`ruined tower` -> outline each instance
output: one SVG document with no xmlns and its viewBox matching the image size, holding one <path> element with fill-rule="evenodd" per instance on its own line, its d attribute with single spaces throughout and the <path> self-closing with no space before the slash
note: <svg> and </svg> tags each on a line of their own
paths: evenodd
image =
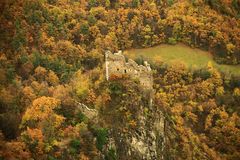
<svg viewBox="0 0 240 160">
<path fill-rule="evenodd" d="M 140 83 L 144 89 L 149 89 L 151 90 L 153 85 L 153 81 L 151 68 L 147 61 L 144 61 L 144 65 L 138 65 L 134 60 L 130 59 L 129 58 L 127 62 L 122 52 L 123 51 L 120 51 L 116 53 L 112 53 L 109 51 L 108 50 L 105 54 L 106 75 L 106 79 L 109 80 L 109 77 L 113 74 L 118 75 L 122 75 L 126 74 L 135 79 L 139 79 Z"/>
<path fill-rule="evenodd" d="M 161 111 L 157 110 L 160 108 L 153 106 L 153 99 L 154 95 L 152 71 L 150 66 L 145 60 L 144 65 L 139 65 L 131 59 L 126 60 L 124 56 L 121 51 L 114 53 L 107 51 L 105 54 L 106 75 L 106 79 L 110 80 L 111 75 L 123 75 L 127 74 L 131 78 L 135 79 L 139 79 L 140 84 L 140 88 L 142 88 L 142 92 L 144 99 L 148 101 L 148 104 L 144 103 L 141 105 L 139 105 L 138 112 L 135 113 L 136 119 L 134 119 L 138 122 L 137 129 L 132 132 L 127 132 L 123 133 L 113 136 L 112 140 L 109 144 L 110 147 L 120 144 L 126 146 L 124 149 L 121 149 L 123 155 L 120 155 L 127 159 L 135 159 L 137 155 L 138 159 L 148 160 L 155 159 L 163 160 L 165 158 L 163 157 L 165 150 L 165 134 L 164 136 L 165 119 Z M 145 109 L 148 108 L 148 114 L 152 116 L 145 116 Z M 120 136 L 122 141 L 118 141 Z"/>
</svg>

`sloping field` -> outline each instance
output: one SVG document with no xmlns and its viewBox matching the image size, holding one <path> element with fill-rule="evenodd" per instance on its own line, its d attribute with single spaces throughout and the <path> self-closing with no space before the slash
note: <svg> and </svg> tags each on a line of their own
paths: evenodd
<svg viewBox="0 0 240 160">
<path fill-rule="evenodd" d="M 132 49 L 124 51 L 125 55 L 130 58 L 135 59 L 142 56 L 144 59 L 153 61 L 153 62 L 157 60 L 163 61 L 163 62 L 168 64 L 174 61 L 178 60 L 184 62 L 188 67 L 201 68 L 205 67 L 209 61 L 211 61 L 213 65 L 221 71 L 221 72 L 234 74 L 235 75 L 240 75 L 240 65 L 221 65 L 216 63 L 209 52 L 198 49 L 192 48 L 182 44 L 172 45 L 163 44 L 158 46 L 149 48 L 141 49 Z"/>
</svg>

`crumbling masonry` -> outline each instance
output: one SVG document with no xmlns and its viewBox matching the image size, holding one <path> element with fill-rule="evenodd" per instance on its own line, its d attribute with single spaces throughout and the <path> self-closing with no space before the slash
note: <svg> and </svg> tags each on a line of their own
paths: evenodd
<svg viewBox="0 0 240 160">
<path fill-rule="evenodd" d="M 153 82 L 153 80 L 151 68 L 147 61 L 144 61 L 144 65 L 138 65 L 134 60 L 130 59 L 126 62 L 126 60 L 123 54 L 122 55 L 122 51 L 115 53 L 114 54 L 109 51 L 108 50 L 105 54 L 106 68 L 106 79 L 109 80 L 109 77 L 114 74 L 117 75 L 121 75 L 126 74 L 130 76 L 131 78 L 135 79 L 139 79 L 140 83 L 144 89 L 148 89 L 152 90 Z"/>
</svg>

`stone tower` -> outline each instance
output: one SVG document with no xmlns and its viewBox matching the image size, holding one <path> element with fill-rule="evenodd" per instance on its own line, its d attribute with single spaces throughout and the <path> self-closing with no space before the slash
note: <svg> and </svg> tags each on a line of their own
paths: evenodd
<svg viewBox="0 0 240 160">
<path fill-rule="evenodd" d="M 112 74 L 119 75 L 127 74 L 128 75 L 132 78 L 137 79 L 139 79 L 140 83 L 144 89 L 150 89 L 151 91 L 153 84 L 153 80 L 151 68 L 147 61 L 144 61 L 144 65 L 138 65 L 134 60 L 130 59 L 129 58 L 127 62 L 122 52 L 122 51 L 115 53 L 114 54 L 109 51 L 108 50 L 105 54 L 106 75 L 106 79 L 109 80 L 109 78 Z"/>
</svg>

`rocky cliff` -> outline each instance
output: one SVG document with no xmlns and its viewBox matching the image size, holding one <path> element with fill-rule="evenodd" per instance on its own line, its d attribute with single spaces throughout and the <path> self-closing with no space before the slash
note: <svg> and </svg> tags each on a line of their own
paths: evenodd
<svg viewBox="0 0 240 160">
<path fill-rule="evenodd" d="M 138 121 L 138 125 L 133 129 L 127 132 L 122 131 L 120 128 L 112 128 L 109 132 L 109 141 L 106 148 L 116 150 L 117 155 L 118 159 L 123 160 L 160 160 L 164 159 L 165 134 L 164 129 L 165 122 L 164 117 L 161 111 L 157 111 L 157 110 L 153 108 L 149 108 L 148 114 L 147 116 L 145 112 L 146 108 L 140 106 L 140 107 L 135 120 Z"/>
</svg>

